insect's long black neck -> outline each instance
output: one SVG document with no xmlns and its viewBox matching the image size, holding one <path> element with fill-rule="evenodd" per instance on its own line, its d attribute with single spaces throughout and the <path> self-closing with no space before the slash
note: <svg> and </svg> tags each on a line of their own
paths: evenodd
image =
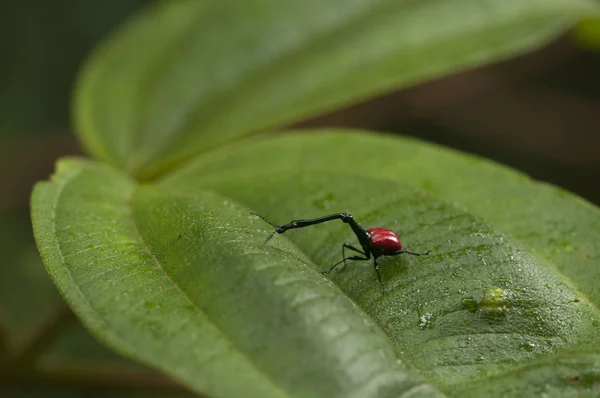
<svg viewBox="0 0 600 398">
<path fill-rule="evenodd" d="M 288 230 L 293 229 L 301 228 L 338 219 L 350 225 L 350 226 L 357 237 L 363 248 L 369 247 L 368 232 L 353 219 L 352 215 L 345 213 L 338 213 L 312 219 L 298 220 L 294 220 L 284 225 L 277 225 L 270 222 L 260 215 L 254 212 L 251 214 L 255 214 L 271 225 L 277 228 L 272 234 L 267 237 L 265 243 L 273 237 L 276 233 L 279 234 L 283 233 Z"/>
<path fill-rule="evenodd" d="M 350 217 L 342 221 L 349 224 L 354 233 L 359 241 L 365 252 L 369 250 L 370 245 L 369 236 L 366 230 L 359 224 L 355 221 L 351 215 L 345 214 Z"/>
</svg>

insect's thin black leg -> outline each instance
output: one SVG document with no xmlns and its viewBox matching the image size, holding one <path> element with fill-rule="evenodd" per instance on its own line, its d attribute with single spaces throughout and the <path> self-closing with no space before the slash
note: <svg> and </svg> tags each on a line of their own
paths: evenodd
<svg viewBox="0 0 600 398">
<path fill-rule="evenodd" d="M 346 248 L 352 250 L 361 254 L 366 257 L 362 260 L 368 260 L 370 257 L 370 253 L 363 252 L 363 251 L 347 243 L 342 244 L 342 249 L 343 259 L 344 265 L 342 269 L 345 269 L 346 265 L 347 265 L 345 260 L 350 259 L 345 257 L 345 250 Z"/>
<path fill-rule="evenodd" d="M 337 263 L 335 264 L 327 270 L 322 272 L 324 274 L 322 275 L 327 275 L 337 266 L 342 263 L 345 263 L 346 260 L 360 260 L 364 261 L 369 259 L 357 256 L 350 256 L 352 257 L 345 258 Z"/>
<path fill-rule="evenodd" d="M 379 266 L 377 262 L 377 258 L 375 256 L 374 259 L 374 268 L 377 274 L 378 278 L 378 279 L 382 287 L 383 292 L 385 293 L 386 291 L 386 287 L 384 283 L 382 281 L 379 270 Z"/>
<path fill-rule="evenodd" d="M 417 253 L 404 250 L 402 250 L 394 254 L 402 254 L 404 253 L 413 255 L 418 256 L 428 256 L 431 252 L 433 250 L 428 250 L 427 252 L 423 253 Z"/>
</svg>

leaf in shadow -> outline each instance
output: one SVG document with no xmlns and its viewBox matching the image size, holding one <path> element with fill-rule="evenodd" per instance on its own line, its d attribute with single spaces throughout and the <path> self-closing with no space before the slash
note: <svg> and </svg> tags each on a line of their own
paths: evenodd
<svg viewBox="0 0 600 398">
<path fill-rule="evenodd" d="M 138 15 L 120 29 L 96 51 L 83 71 L 76 91 L 74 115 L 81 141 L 92 155 L 129 173 L 148 179 L 164 173 L 184 160 L 245 135 L 289 123 L 382 93 L 455 71 L 511 56 L 543 44 L 585 16 L 598 11 L 597 3 L 587 0 L 504 0 L 426 0 L 422 1 L 364 0 L 246 0 L 240 3 L 205 0 L 157 3 Z"/>
</svg>

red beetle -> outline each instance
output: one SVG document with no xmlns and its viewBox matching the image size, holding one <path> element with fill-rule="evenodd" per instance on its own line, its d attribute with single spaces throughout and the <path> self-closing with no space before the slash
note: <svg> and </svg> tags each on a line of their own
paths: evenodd
<svg viewBox="0 0 600 398">
<path fill-rule="evenodd" d="M 383 290 L 385 292 L 386 288 L 381 279 L 377 258 L 384 256 L 393 256 L 405 253 L 418 256 L 425 256 L 430 254 L 431 250 L 429 250 L 425 253 L 417 253 L 408 251 L 403 249 L 399 236 L 391 230 L 384 228 L 373 228 L 365 229 L 353 219 L 352 215 L 345 213 L 338 213 L 313 219 L 301 220 L 295 220 L 283 225 L 277 225 L 272 223 L 259 214 L 254 212 L 250 212 L 276 228 L 265 240 L 264 245 L 276 234 L 280 234 L 291 229 L 301 228 L 333 220 L 340 219 L 345 223 L 349 224 L 356 236 L 363 250 L 361 250 L 347 243 L 342 244 L 342 249 L 343 259 L 322 273 L 325 275 L 329 274 L 336 266 L 342 263 L 346 264 L 346 260 L 369 260 L 372 255 L 374 262 L 374 267 Z M 346 257 L 345 252 L 345 248 L 361 254 L 363 257 L 357 255 Z"/>
<path fill-rule="evenodd" d="M 381 250 L 385 253 L 395 253 L 402 250 L 402 244 L 397 234 L 390 230 L 385 228 L 368 228 L 367 231 L 371 245 L 374 249 Z"/>
</svg>

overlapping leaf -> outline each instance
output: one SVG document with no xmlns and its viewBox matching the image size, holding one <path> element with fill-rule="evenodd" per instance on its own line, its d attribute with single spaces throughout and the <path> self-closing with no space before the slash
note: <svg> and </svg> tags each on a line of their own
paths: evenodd
<svg viewBox="0 0 600 398">
<path fill-rule="evenodd" d="M 128 172 L 147 178 L 163 172 L 184 159 L 251 132 L 274 127 L 379 93 L 456 70 L 514 54 L 545 42 L 587 13 L 598 9 L 593 2 L 585 0 L 532 0 L 528 1 L 456 0 L 399 1 L 395 0 L 248 0 L 241 2 L 204 0 L 163 2 L 135 18 L 98 49 L 83 73 L 75 101 L 77 132 L 91 154 Z"/>
</svg>

